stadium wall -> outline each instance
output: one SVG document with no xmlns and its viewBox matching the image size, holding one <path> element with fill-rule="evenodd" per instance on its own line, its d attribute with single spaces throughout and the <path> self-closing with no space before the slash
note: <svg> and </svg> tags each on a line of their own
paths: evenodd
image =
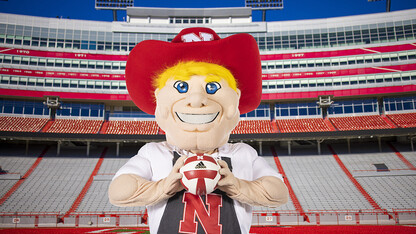
<svg viewBox="0 0 416 234">
<path fill-rule="evenodd" d="M 266 130 L 250 131 L 234 131 L 238 135 L 246 133 L 281 133 L 280 124 L 273 121 L 283 119 L 322 119 L 330 130 L 340 130 L 330 121 L 326 121 L 328 117 L 369 115 L 404 114 L 416 112 L 415 98 L 416 84 L 416 9 L 384 13 L 311 20 L 268 22 L 252 22 L 250 11 L 244 8 L 219 9 L 215 11 L 204 9 L 193 9 L 191 15 L 189 9 L 152 9 L 151 13 L 145 8 L 130 9 L 128 22 L 105 22 L 38 17 L 7 14 L 0 14 L 0 97 L 3 103 L 0 115 L 7 116 L 39 117 L 39 114 L 53 118 L 55 113 L 38 107 L 49 97 L 58 97 L 62 105 L 56 111 L 56 118 L 89 119 L 94 118 L 103 119 L 103 126 L 110 120 L 154 120 L 153 116 L 147 115 L 134 107 L 127 92 L 124 77 L 125 64 L 129 51 L 139 42 L 150 39 L 169 41 L 183 28 L 196 26 L 211 27 L 223 38 L 236 33 L 250 33 L 257 40 L 261 55 L 263 75 L 263 90 L 262 103 L 257 110 L 241 116 L 243 120 L 271 120 Z M 322 128 L 302 129 L 298 130 L 325 132 Z M 319 103 L 320 96 L 329 101 L 330 105 Z M 148 21 L 134 20 L 143 18 L 146 11 Z M 24 111 L 19 102 L 25 102 Z M 36 106 L 31 113 L 29 105 Z M 407 131 L 406 136 L 412 135 L 413 131 Z M 393 123 L 392 128 L 402 127 Z M 290 131 L 298 131 L 293 125 Z M 389 118 L 383 119 L 390 124 Z M 218 19 L 229 19 L 227 22 Z"/>
</svg>

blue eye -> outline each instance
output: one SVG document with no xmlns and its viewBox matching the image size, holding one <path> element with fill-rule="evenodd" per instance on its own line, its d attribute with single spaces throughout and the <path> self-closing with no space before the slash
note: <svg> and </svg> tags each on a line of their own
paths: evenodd
<svg viewBox="0 0 416 234">
<path fill-rule="evenodd" d="M 206 92 L 209 94 L 215 94 L 221 87 L 221 85 L 217 82 L 210 82 L 206 84 Z"/>
<path fill-rule="evenodd" d="M 181 81 L 176 81 L 173 86 L 174 86 L 175 90 L 176 88 L 178 92 L 181 93 L 186 93 L 188 91 L 188 87 L 189 87 L 187 82 Z"/>
</svg>

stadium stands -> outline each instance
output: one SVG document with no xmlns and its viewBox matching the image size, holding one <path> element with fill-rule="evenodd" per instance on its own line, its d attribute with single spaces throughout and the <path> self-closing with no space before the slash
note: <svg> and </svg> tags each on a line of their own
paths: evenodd
<svg viewBox="0 0 416 234">
<path fill-rule="evenodd" d="M 254 210 L 267 211 L 282 210 L 286 211 L 290 210 L 291 211 L 295 211 L 296 209 L 290 197 L 288 203 L 285 204 L 280 207 L 276 208 L 262 207 L 257 207 L 253 208 Z M 266 147 L 264 151 L 264 155 L 263 157 L 270 166 L 277 171 L 279 171 L 276 165 L 273 155 L 270 151 L 270 147 Z"/>
<path fill-rule="evenodd" d="M 105 158 L 96 177 L 77 210 L 77 212 L 100 212 L 104 211 L 109 212 L 131 212 L 144 211 L 144 207 L 118 207 L 110 204 L 108 200 L 108 196 L 103 196 L 103 192 L 107 191 L 112 178 L 119 168 L 125 164 L 128 160 L 128 159 L 134 155 L 134 152 L 130 151 L 130 155 L 125 154 L 118 158 Z"/>
<path fill-rule="evenodd" d="M 315 118 L 292 118 L 276 119 L 275 121 L 265 120 L 241 120 L 232 133 L 233 134 L 277 133 L 276 132 L 286 133 L 340 131 L 351 130 L 361 130 L 384 129 L 393 128 L 392 123 L 402 128 L 416 127 L 416 113 L 402 113 L 400 114 L 390 114 L 386 116 L 390 119 L 384 119 L 382 116 L 355 116 L 329 117 L 327 121 L 319 117 Z M 108 121 L 98 120 L 76 119 L 62 119 L 50 120 L 46 118 L 20 117 L 0 116 L 0 131 L 39 132 L 61 133 L 100 134 L 115 134 L 120 135 L 124 134 L 151 135 L 162 134 L 156 122 L 152 120 L 145 120 L 141 121 L 131 120 L 112 120 Z"/>
<path fill-rule="evenodd" d="M 382 119 L 381 116 L 377 115 L 372 115 L 370 116 L 356 116 L 334 117 L 329 117 L 330 120 L 338 130 L 342 131 L 351 130 L 361 130 L 382 129 L 387 129 L 392 127 Z"/>
<path fill-rule="evenodd" d="M 4 116 L 0 116 L 0 131 L 6 131 L 27 132 L 39 132 L 42 128 L 48 121 L 50 119 L 44 118 L 36 118 L 18 117 Z"/>
<path fill-rule="evenodd" d="M 232 130 L 231 134 L 246 134 L 265 133 L 272 133 L 276 132 L 273 128 L 272 124 L 270 120 L 241 120 L 236 127 Z"/>
<path fill-rule="evenodd" d="M 46 132 L 55 133 L 69 133 L 90 134 L 96 134 L 98 133 L 103 122 L 102 120 L 98 120 L 70 119 L 56 119 L 54 122 Z"/>
<path fill-rule="evenodd" d="M 77 149 L 73 149 L 66 151 L 62 151 L 60 157 L 55 157 L 56 149 L 51 148 L 40 163 L 29 177 L 25 179 L 23 184 L 18 188 L 17 192 L 13 193 L 1 206 L 2 212 L 63 212 L 69 209 L 83 187 L 97 162 L 97 158 L 84 158 L 79 156 L 85 153 Z"/>
<path fill-rule="evenodd" d="M 411 194 L 415 191 L 415 178 L 416 173 L 405 164 L 396 154 L 391 148 L 386 145 L 382 147 L 383 152 L 377 152 L 377 147 L 373 144 L 360 143 L 356 143 L 352 153 L 348 153 L 344 145 L 339 145 L 334 147 L 338 153 L 341 160 L 367 192 L 372 196 L 382 208 L 392 211 L 394 209 L 405 209 L 409 207 L 415 206 L 414 201 L 410 201 Z M 408 158 L 412 160 L 416 159 L 414 155 L 410 156 L 409 152 L 403 152 L 408 154 Z M 401 187 L 400 189 L 392 188 L 388 189 L 390 186 Z M 377 169 L 382 165 L 384 170 Z M 388 191 L 382 192 L 383 188 Z"/>
<path fill-rule="evenodd" d="M 16 155 L 16 150 L 14 149 L 12 150 L 4 145 L 2 145 L 2 149 L 0 155 L 0 165 L 3 171 L 8 174 L 17 174 L 22 177 L 30 167 L 35 161 L 36 157 L 25 156 L 24 152 L 20 151 L 20 155 Z M 16 182 L 16 180 L 5 180 L 1 179 L 0 182 L 0 187 L 2 188 L 0 192 L 0 198 L 4 196 L 7 192 Z"/>
<path fill-rule="evenodd" d="M 113 121 L 108 121 L 108 124 L 105 133 L 108 134 L 129 134 L 150 135 L 154 135 L 158 133 L 159 128 L 156 122 L 157 121 L 143 121 L 123 120 L 111 120 Z"/>
<path fill-rule="evenodd" d="M 402 152 L 401 153 L 405 159 L 413 165 L 416 166 L 416 158 L 414 157 L 414 153 L 411 148 L 407 145 L 394 145 L 394 146 L 398 152 Z"/>
<path fill-rule="evenodd" d="M 416 188 L 416 176 L 412 175 L 413 176 L 394 176 L 372 177 L 363 177 L 357 178 L 358 181 L 379 204 L 383 208 L 388 210 L 399 209 L 407 209 L 415 206 L 414 195 Z M 385 189 L 385 191 L 381 190 Z"/>
<path fill-rule="evenodd" d="M 384 164 L 389 171 L 398 171 L 409 170 L 407 166 L 388 148 L 384 148 L 382 152 L 375 153 L 379 149 L 375 148 L 371 148 L 375 145 L 365 145 L 372 150 L 363 150 L 360 148 L 364 148 L 364 144 L 356 143 L 352 153 L 350 154 L 344 151 L 344 153 L 339 155 L 339 156 L 348 169 L 353 173 L 364 172 L 376 172 L 377 170 L 376 164 Z M 373 153 L 363 153 L 367 151 Z"/>
<path fill-rule="evenodd" d="M 416 127 L 416 113 L 398 113 L 396 114 L 388 114 L 387 117 L 391 119 L 396 125 L 402 128 L 405 128 Z"/>
<path fill-rule="evenodd" d="M 297 155 L 290 157 L 284 156 L 284 152 L 277 154 L 282 154 L 279 158 L 289 180 L 297 196 L 305 211 L 312 210 L 341 210 L 364 209 L 372 209 L 371 206 L 349 180 L 338 166 L 332 156 L 327 154 L 316 156 L 307 150 L 299 150 Z"/>
<path fill-rule="evenodd" d="M 276 121 L 279 129 L 281 133 L 296 132 L 319 132 L 332 131 L 332 129 L 325 122 L 322 118 L 303 118 L 301 119 L 277 119 Z"/>
<path fill-rule="evenodd" d="M 0 212 L 35 213 L 49 212 L 58 213 L 62 217 L 69 210 L 80 193 L 97 164 L 99 155 L 103 150 L 102 146 L 94 147 L 90 158 L 83 157 L 85 148 L 79 147 L 63 148 L 59 157 L 56 156 L 56 149 L 53 145 L 48 151 L 39 165 L 17 190 L 0 206 Z M 317 156 L 314 149 L 302 148 L 295 149 L 293 155 L 288 156 L 285 149 L 275 145 L 278 157 L 296 196 L 308 216 L 313 212 L 327 212 L 373 210 L 373 208 L 348 178 L 325 147 L 322 155 Z M 131 145 L 125 148 L 119 157 L 115 156 L 114 146 L 110 147 L 91 185 L 74 213 L 99 214 L 128 214 L 132 212 L 144 212 L 144 207 L 134 207 L 122 208 L 111 205 L 108 201 L 107 194 L 108 186 L 114 173 L 138 150 L 138 146 Z M 398 175 L 394 174 L 386 176 L 360 176 L 356 178 L 358 182 L 382 208 L 392 213 L 393 209 L 408 209 L 416 207 L 413 197 L 415 181 L 414 175 Z M 378 152 L 377 142 L 365 144 L 366 148 L 357 146 L 352 154 L 348 154 L 345 144 L 333 144 L 334 149 L 339 153 L 339 157 L 352 174 L 361 171 L 375 170 L 373 164 L 384 163 L 391 169 L 405 169 L 404 165 L 396 155 L 387 147 L 383 147 L 383 152 Z M 24 157 L 21 147 L 16 146 L 9 147 L 8 153 L 2 153 L 0 159 L 5 169 L 12 171 L 25 171 L 34 163 L 35 157 Z M 254 207 L 255 212 L 277 213 L 297 212 L 293 203 L 290 199 L 288 203 L 278 208 Z M 278 170 L 268 144 L 264 151 L 264 158 L 271 166 Z M 39 152 L 37 145 L 30 147 L 30 155 L 34 155 Z M 404 152 L 411 161 L 416 161 L 415 154 Z M 8 181 L 0 180 L 1 185 L 9 189 Z M 20 155 L 20 157 L 11 157 L 6 155 Z"/>
<path fill-rule="evenodd" d="M 193 20 L 218 31 L 221 38 L 240 32 L 253 34 L 259 45 L 262 69 L 262 102 L 256 110 L 242 115 L 239 124 L 232 132 L 232 140 L 259 143 L 266 161 L 277 170 L 282 168 L 292 188 L 292 196 L 288 203 L 278 208 L 254 207 L 260 213 L 255 224 L 264 225 L 284 223 L 303 224 L 301 211 L 311 214 L 315 211 L 330 213 L 329 222 L 325 223 L 322 213 L 316 213 L 315 223 L 333 224 L 342 221 L 356 224 L 360 221 L 366 224 L 379 224 L 379 217 L 389 224 L 402 224 L 403 219 L 397 215 L 396 209 L 413 211 L 408 216 L 408 222 L 416 224 L 415 177 L 416 154 L 412 151 L 416 124 L 416 46 L 416 9 L 396 12 L 337 18 L 282 22 L 251 22 L 251 17 L 242 18 L 231 8 L 226 18 L 218 24 L 201 9 L 191 10 L 204 16 Z M 161 24 L 162 19 L 146 14 L 144 23 L 137 15 L 129 15 L 128 22 L 102 22 L 66 19 L 44 18 L 0 13 L 0 127 L 1 137 L 0 166 L 7 174 L 28 175 L 25 179 L 0 177 L 0 225 L 25 225 L 30 222 L 17 214 L 53 212 L 60 214 L 49 223 L 56 226 L 56 220 L 68 214 L 73 216 L 65 220 L 65 225 L 91 224 L 105 226 L 123 223 L 121 215 L 144 212 L 144 207 L 122 208 L 110 205 L 107 196 L 108 185 L 115 172 L 146 142 L 156 139 L 162 140 L 164 132 L 157 126 L 154 116 L 146 114 L 133 105 L 127 91 L 124 74 L 128 54 L 138 42 L 148 39 L 171 41 L 176 35 L 176 29 L 199 25 L 186 17 L 166 18 L 166 24 Z M 55 106 L 51 107 L 44 103 L 47 97 L 59 97 Z M 356 134 L 346 131 L 386 129 L 378 136 L 372 133 L 381 131 L 363 131 Z M 76 216 L 80 213 L 96 214 L 94 221 L 90 215 L 84 220 Z M 271 147 L 275 147 L 280 164 L 278 169 Z M 375 210 L 369 199 L 390 213 Z M 384 145 L 391 139 L 397 152 Z M 317 103 L 320 97 L 330 97 L 327 103 Z M 307 140 L 299 140 L 303 135 L 315 137 Z M 338 157 L 329 151 L 326 143 L 333 148 Z M 100 218 L 110 218 L 112 223 L 104 223 Z M 50 144 L 47 154 L 41 155 L 43 149 Z M 100 158 L 101 153 L 108 147 L 106 157 Z M 138 21 L 143 26 L 132 32 Z M 1 215 L 10 211 L 10 220 Z M 258 133 L 271 133 L 256 139 Z M 134 224 L 139 218 L 128 217 Z M 395 132 L 386 137 L 383 132 Z M 357 140 L 365 132 L 371 133 Z M 32 222 L 41 222 L 39 217 Z"/>
</svg>

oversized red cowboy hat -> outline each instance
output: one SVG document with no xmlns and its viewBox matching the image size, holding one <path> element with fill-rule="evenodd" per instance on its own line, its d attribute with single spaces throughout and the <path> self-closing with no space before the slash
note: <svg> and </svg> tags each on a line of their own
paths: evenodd
<svg viewBox="0 0 416 234">
<path fill-rule="evenodd" d="M 165 69 L 175 65 L 180 61 L 184 62 L 189 61 L 208 62 L 224 66 L 233 74 L 237 82 L 238 87 L 241 91 L 241 96 L 239 104 L 239 109 L 241 114 L 249 112 L 255 109 L 260 104 L 262 87 L 261 76 L 261 64 L 259 52 L 257 44 L 254 38 L 248 34 L 237 34 L 221 39 L 212 29 L 206 28 L 188 28 L 183 30 L 170 42 L 151 40 L 145 40 L 136 45 L 129 55 L 126 67 L 126 81 L 129 94 L 135 104 L 143 111 L 149 114 L 154 114 L 156 105 L 154 95 L 154 88 L 152 84 L 153 79 Z"/>
</svg>

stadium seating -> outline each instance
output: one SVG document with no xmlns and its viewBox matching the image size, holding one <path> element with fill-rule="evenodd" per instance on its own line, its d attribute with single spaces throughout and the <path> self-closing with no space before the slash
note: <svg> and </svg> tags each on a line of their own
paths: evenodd
<svg viewBox="0 0 416 234">
<path fill-rule="evenodd" d="M 397 114 L 388 114 L 387 117 L 388 117 L 398 126 L 403 128 L 407 128 L 416 127 L 416 113 L 399 113 Z"/>
<path fill-rule="evenodd" d="M 0 116 L 0 131 L 5 131 L 26 132 L 37 132 L 41 130 L 43 126 L 47 123 L 49 119 L 45 118 L 36 118 L 16 117 L 4 116 Z"/>
<path fill-rule="evenodd" d="M 278 210 L 281 211 L 285 211 L 289 210 L 292 211 L 296 210 L 292 201 L 291 200 L 290 196 L 289 199 L 288 203 L 285 204 L 277 208 L 262 207 L 260 206 L 254 207 L 253 210 L 260 211 L 274 211 Z M 265 147 L 264 150 L 265 157 L 264 155 L 263 157 L 266 161 L 274 170 L 278 171 L 278 170 L 273 157 L 270 151 L 269 152 L 269 147 Z"/>
<path fill-rule="evenodd" d="M 46 156 L 36 168 L 15 193 L 14 193 L 2 204 L 1 209 L 4 212 L 64 212 L 69 209 L 76 198 L 81 191 L 93 169 L 97 161 L 97 158 L 85 158 L 77 157 L 77 150 L 72 149 L 71 152 L 62 152 L 60 157 L 54 157 L 52 153 Z M 57 152 L 50 149 L 50 153 Z M 84 154 L 80 152 L 79 156 Z"/>
<path fill-rule="evenodd" d="M 335 210 L 358 209 L 372 209 L 371 206 L 354 186 L 352 182 L 345 175 L 332 157 L 332 155 L 311 156 L 303 155 L 296 155 L 296 157 L 279 157 L 284 168 L 289 181 L 305 211 L 310 210 Z"/>
<path fill-rule="evenodd" d="M 145 207 L 118 207 L 110 204 L 107 196 L 103 196 L 103 193 L 108 189 L 111 179 L 101 180 L 97 180 L 95 178 L 91 186 L 77 210 L 77 212 L 100 212 L 104 211 L 109 212 L 119 212 L 123 213 L 136 211 L 144 211 Z M 105 175 L 108 178 L 112 178 L 119 168 L 125 164 L 127 160 L 135 154 L 131 151 L 130 154 L 121 155 L 121 158 L 104 158 L 103 162 L 97 175 L 101 176 Z"/>
<path fill-rule="evenodd" d="M 414 193 L 416 190 L 416 176 L 390 176 L 388 177 L 364 177 L 356 178 L 359 182 L 379 204 L 384 208 L 389 210 L 396 209 L 406 209 L 409 207 L 414 207 Z M 402 186 L 400 190 L 394 189 L 389 189 L 390 192 L 380 192 L 381 189 L 387 185 L 393 184 L 395 188 L 398 185 Z"/>
<path fill-rule="evenodd" d="M 231 133 L 232 134 L 246 134 L 267 133 L 272 133 L 276 132 L 273 129 L 271 121 L 267 120 L 241 120 Z"/>
<path fill-rule="evenodd" d="M 98 133 L 103 122 L 102 120 L 91 120 L 69 119 L 56 119 L 49 129 L 45 132 L 54 133 L 70 133 L 91 134 L 96 134 Z"/>
<path fill-rule="evenodd" d="M 60 157 L 56 157 L 56 147 L 53 146 L 33 172 L 18 189 L 0 206 L 1 212 L 57 212 L 61 214 L 66 213 L 81 191 L 97 164 L 98 157 L 104 148 L 100 147 L 92 149 L 90 158 L 84 158 L 84 148 L 62 148 Z M 323 154 L 318 156 L 314 149 L 296 149 L 291 156 L 287 156 L 285 148 L 277 148 L 277 154 L 288 179 L 299 201 L 306 212 L 317 210 L 324 211 L 345 210 L 372 210 L 371 206 L 354 186 L 325 147 L 323 147 Z M 382 208 L 390 211 L 397 209 L 414 208 L 414 201 L 412 193 L 415 189 L 415 176 L 397 176 L 393 174 L 386 177 L 364 177 L 356 178 L 359 182 Z M 364 147 L 355 148 L 353 154 L 347 154 L 346 146 L 342 144 L 335 145 L 334 149 L 350 172 L 371 169 L 373 163 L 386 163 L 391 168 L 403 170 L 404 168 L 399 158 L 387 148 L 383 148 L 386 152 L 380 153 L 376 143 L 370 144 L 366 143 Z M 106 195 L 111 179 L 95 180 L 95 178 L 78 208 L 75 212 L 96 213 L 123 213 L 144 211 L 144 207 L 122 208 L 110 205 Z M 35 161 L 36 157 L 24 157 L 22 147 L 12 146 L 6 153 L 0 153 L 0 159 L 5 170 L 24 173 Z M 131 145 L 127 147 L 119 157 L 115 157 L 115 146 L 108 151 L 99 170 L 97 175 L 108 175 L 110 179 L 114 174 L 140 147 Z M 290 199 L 288 203 L 278 208 L 254 207 L 254 211 L 271 212 L 296 211 Z M 263 157 L 272 168 L 277 169 L 273 156 L 270 151 L 269 147 L 264 147 Z M 30 146 L 30 155 L 36 155 L 39 150 L 36 146 Z M 0 180 L 2 186 L 7 190 L 11 185 L 6 184 L 7 181 Z M 21 157 L 11 157 L 6 155 L 16 155 L 16 151 Z M 385 188 L 387 184 L 391 188 L 387 192 Z M 409 156 L 414 159 L 414 154 Z"/>
<path fill-rule="evenodd" d="M 9 174 L 10 173 L 20 174 L 22 177 L 26 172 L 35 161 L 36 157 L 24 156 L 24 148 L 19 151 L 15 149 L 11 149 L 5 145 L 1 145 L 2 150 L 0 152 L 0 165 L 3 171 Z M 0 197 L 3 197 L 6 193 L 16 182 L 16 180 L 2 180 L 1 183 Z M 35 147 L 30 147 L 33 148 Z"/>
<path fill-rule="evenodd" d="M 322 118 L 309 118 L 307 119 L 280 119 L 276 120 L 279 129 L 281 133 L 296 132 L 317 132 L 332 131 L 330 127 L 326 124 Z"/>
<path fill-rule="evenodd" d="M 154 121 L 139 121 L 119 120 L 114 120 L 112 121 L 108 121 L 108 125 L 106 130 L 105 133 L 108 134 L 129 134 L 150 135 L 156 135 L 158 132 L 158 128 L 159 128 L 156 122 Z"/>
<path fill-rule="evenodd" d="M 338 130 L 342 131 L 349 130 L 364 130 L 381 129 L 385 129 L 392 128 L 389 124 L 384 121 L 381 116 L 377 115 L 370 115 L 366 116 L 359 116 L 337 117 L 329 117 L 330 120 Z"/>
<path fill-rule="evenodd" d="M 339 145 L 334 147 L 340 158 L 344 164 L 362 186 L 381 207 L 388 210 L 397 209 L 404 209 L 415 206 L 414 200 L 412 195 L 416 189 L 416 178 L 413 173 L 413 176 L 407 176 L 403 173 L 412 173 L 412 172 L 392 150 L 386 145 L 382 145 L 382 152 L 378 152 L 378 146 L 374 144 L 362 143 L 357 142 L 352 152 L 349 154 L 344 145 Z M 384 163 L 389 170 L 385 172 L 377 172 L 375 164 Z M 387 192 L 382 192 L 386 185 L 400 186 L 400 189 L 388 189 Z M 408 158 L 414 162 L 415 158 L 414 153 L 411 157 L 411 151 L 404 151 L 403 154 L 409 153 Z M 375 176 L 382 173 L 384 175 Z"/>
</svg>

